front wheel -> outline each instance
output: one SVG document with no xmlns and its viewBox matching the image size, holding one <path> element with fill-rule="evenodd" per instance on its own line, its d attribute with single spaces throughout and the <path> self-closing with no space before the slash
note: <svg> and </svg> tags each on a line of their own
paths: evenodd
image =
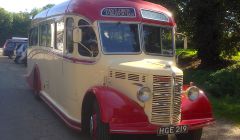
<svg viewBox="0 0 240 140">
<path fill-rule="evenodd" d="M 101 121 L 100 115 L 100 111 L 98 103 L 95 101 L 94 103 L 92 112 L 89 119 L 90 119 L 89 123 L 90 121 L 89 127 L 90 125 L 89 129 L 90 127 L 90 133 L 94 140 L 111 140 L 111 138 L 109 130 L 109 126 L 108 124 Z"/>
<path fill-rule="evenodd" d="M 187 133 L 183 134 L 176 134 L 176 136 L 177 140 L 201 140 L 202 132 L 202 127 L 201 129 L 191 130 Z"/>
</svg>

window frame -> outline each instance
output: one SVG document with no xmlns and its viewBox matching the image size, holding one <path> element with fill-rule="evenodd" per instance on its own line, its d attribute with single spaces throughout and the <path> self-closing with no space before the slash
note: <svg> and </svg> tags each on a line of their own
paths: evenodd
<svg viewBox="0 0 240 140">
<path fill-rule="evenodd" d="M 66 41 L 65 46 L 66 51 L 64 51 L 68 54 L 73 54 L 74 52 L 74 44 L 73 37 L 74 35 L 73 30 L 75 23 L 75 21 L 73 17 L 66 17 L 65 24 L 66 31 L 65 34 L 66 37 L 65 38 Z M 68 25 L 68 20 L 70 20 L 71 18 L 73 27 L 71 32 L 72 38 L 71 42 L 72 40 L 72 49 L 70 52 L 69 49 L 71 47 L 68 47 L 68 28 L 67 23 Z"/>
<path fill-rule="evenodd" d="M 64 50 L 64 43 L 65 45 L 64 41 L 65 25 L 64 18 L 61 18 L 59 19 L 54 22 L 55 26 L 55 43 L 53 44 L 55 44 L 54 48 L 55 50 L 63 52 Z M 62 47 L 61 50 L 58 46 L 58 35 L 57 37 L 58 29 L 58 23 L 62 23 L 63 24 L 63 28 L 61 32 L 62 32 Z"/>
<path fill-rule="evenodd" d="M 97 51 L 98 51 L 97 55 L 96 55 L 90 56 L 92 55 L 86 56 L 79 53 L 79 45 L 80 45 L 82 44 L 78 43 L 77 52 L 77 54 L 81 56 L 81 57 L 90 58 L 97 58 L 99 56 L 100 52 L 99 45 L 98 36 L 98 32 L 96 32 L 96 28 L 93 27 L 95 27 L 90 21 L 85 19 L 86 18 L 78 18 L 80 19 L 76 20 L 78 29 L 81 25 L 79 25 L 79 22 L 82 20 L 87 23 L 87 25 L 83 25 L 81 26 L 86 26 L 87 28 L 91 28 L 94 33 L 96 39 L 97 47 Z M 86 46 L 85 46 L 85 47 L 89 48 Z"/>
<path fill-rule="evenodd" d="M 30 29 L 29 40 L 29 45 L 30 47 L 35 46 L 39 46 L 39 26 L 35 26 Z M 34 44 L 32 44 L 32 42 L 33 38 L 37 39 L 36 40 L 36 43 Z M 35 35 L 37 36 L 33 37 L 31 37 L 31 35 L 33 32 L 37 34 Z"/>
</svg>

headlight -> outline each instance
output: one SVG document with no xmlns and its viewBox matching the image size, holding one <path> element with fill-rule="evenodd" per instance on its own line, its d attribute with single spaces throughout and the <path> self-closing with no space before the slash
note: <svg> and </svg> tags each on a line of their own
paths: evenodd
<svg viewBox="0 0 240 140">
<path fill-rule="evenodd" d="M 147 87 L 141 87 L 137 93 L 137 97 L 139 101 L 144 102 L 148 101 L 151 97 L 151 90 Z"/>
<path fill-rule="evenodd" d="M 186 92 L 188 97 L 191 101 L 195 101 L 199 96 L 199 88 L 195 87 L 197 86 L 191 86 L 193 87 L 189 87 Z"/>
</svg>

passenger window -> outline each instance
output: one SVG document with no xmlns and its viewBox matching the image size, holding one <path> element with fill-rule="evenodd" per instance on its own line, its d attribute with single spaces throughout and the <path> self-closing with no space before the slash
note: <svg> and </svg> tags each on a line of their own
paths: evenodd
<svg viewBox="0 0 240 140">
<path fill-rule="evenodd" d="M 56 24 L 56 44 L 55 49 L 61 50 L 62 52 L 63 48 L 63 44 L 64 30 L 64 23 L 62 19 L 60 22 L 59 20 Z"/>
<path fill-rule="evenodd" d="M 51 47 L 51 28 L 50 24 L 46 24 L 46 31 L 47 29 L 46 34 L 46 45 L 47 47 Z"/>
<path fill-rule="evenodd" d="M 30 46 L 34 46 L 38 45 L 38 27 L 35 27 L 30 30 L 29 39 L 29 44 Z"/>
<path fill-rule="evenodd" d="M 47 42 L 47 26 L 45 25 L 40 25 L 40 46 L 46 46 Z"/>
<path fill-rule="evenodd" d="M 98 45 L 96 35 L 93 29 L 90 25 L 89 23 L 84 20 L 80 19 L 82 20 L 79 20 L 78 25 L 80 29 L 82 32 L 82 38 L 80 43 L 79 41 L 78 50 L 79 54 L 83 56 L 91 57 L 95 57 L 97 56 L 99 52 L 98 49 Z"/>
<path fill-rule="evenodd" d="M 66 23 L 66 47 L 67 53 L 72 53 L 73 51 L 73 32 L 74 22 L 73 18 L 67 18 Z"/>
<path fill-rule="evenodd" d="M 43 24 L 45 25 L 40 25 L 40 46 L 44 46 L 49 47 L 51 46 L 51 31 L 50 24 Z"/>
</svg>

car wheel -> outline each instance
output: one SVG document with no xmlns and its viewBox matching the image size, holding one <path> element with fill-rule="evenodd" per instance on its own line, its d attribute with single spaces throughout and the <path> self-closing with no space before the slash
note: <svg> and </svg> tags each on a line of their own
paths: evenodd
<svg viewBox="0 0 240 140">
<path fill-rule="evenodd" d="M 201 129 L 191 130 L 187 133 L 181 134 L 176 134 L 176 136 L 177 140 L 201 140 L 202 132 L 202 127 Z"/>
<path fill-rule="evenodd" d="M 89 119 L 90 120 L 89 123 L 90 123 L 89 125 L 90 133 L 94 140 L 111 140 L 111 138 L 109 130 L 109 126 L 108 124 L 101 121 L 100 115 L 100 111 L 99 106 L 96 100 L 94 103 L 92 112 Z"/>
</svg>

